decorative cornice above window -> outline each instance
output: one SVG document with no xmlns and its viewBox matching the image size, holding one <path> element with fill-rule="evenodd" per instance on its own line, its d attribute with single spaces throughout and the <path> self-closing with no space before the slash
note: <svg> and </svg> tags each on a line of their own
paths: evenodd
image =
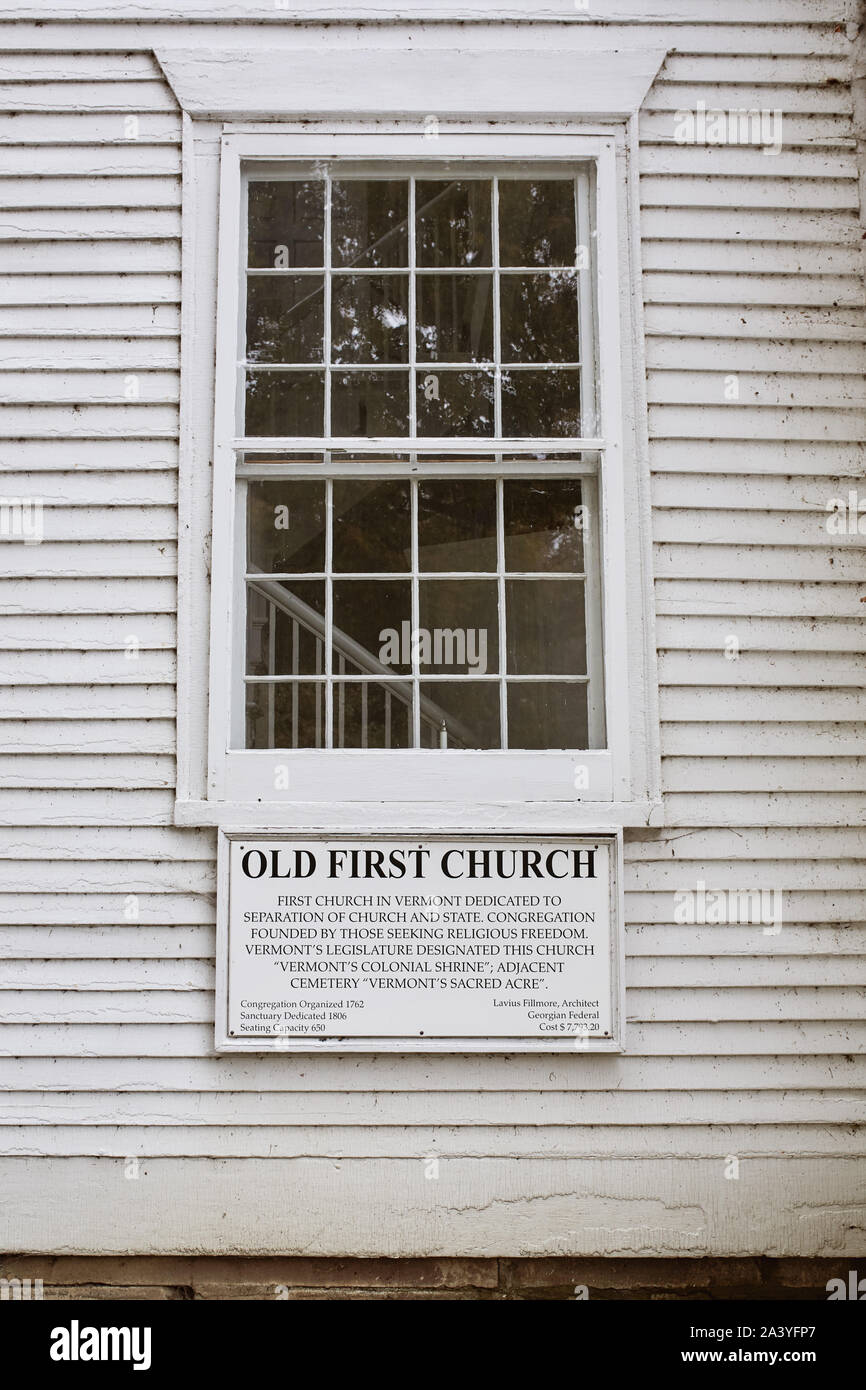
<svg viewBox="0 0 866 1390">
<path fill-rule="evenodd" d="M 640 107 L 665 58 L 665 50 L 580 48 L 570 51 L 525 48 L 520 50 L 370 48 L 360 49 L 274 47 L 260 50 L 157 47 L 155 54 L 180 104 L 190 115 L 230 120 L 425 116 L 520 118 L 563 120 L 573 116 L 621 122 Z"/>
</svg>

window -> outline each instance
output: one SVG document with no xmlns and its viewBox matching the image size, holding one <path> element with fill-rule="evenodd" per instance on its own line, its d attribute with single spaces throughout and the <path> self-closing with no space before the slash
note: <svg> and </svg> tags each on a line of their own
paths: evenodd
<svg viewBox="0 0 866 1390">
<path fill-rule="evenodd" d="M 631 766 L 633 725 L 644 674 L 629 674 L 627 593 L 637 574 L 626 540 L 620 337 L 625 306 L 614 140 L 610 136 L 441 138 L 357 131 L 329 139 L 272 130 L 228 131 L 222 137 L 214 459 L 214 504 L 208 797 L 250 824 L 263 805 L 272 824 L 281 804 L 442 802 L 568 805 L 590 815 L 637 800 Z"/>
<path fill-rule="evenodd" d="M 235 602 L 246 611 L 243 687 L 236 693 L 235 737 L 246 748 L 519 749 L 604 746 L 595 457 L 547 455 L 546 445 L 595 433 L 591 278 L 589 273 L 589 182 L 585 173 L 549 176 L 343 174 L 324 169 L 318 175 L 250 176 L 246 184 L 246 303 L 242 314 L 244 442 L 266 438 L 282 446 L 267 453 L 239 449 L 237 528 L 246 535 L 246 554 Z M 346 441 L 373 437 L 397 441 L 404 450 L 357 456 Z M 453 447 L 505 436 L 509 447 L 461 456 Z M 290 445 L 301 436 L 319 447 L 299 454 Z"/>
</svg>

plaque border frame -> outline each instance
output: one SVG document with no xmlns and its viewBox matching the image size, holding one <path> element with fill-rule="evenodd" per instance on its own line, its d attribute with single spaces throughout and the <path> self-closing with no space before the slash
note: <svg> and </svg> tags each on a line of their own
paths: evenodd
<svg viewBox="0 0 866 1390">
<path fill-rule="evenodd" d="M 218 829 L 215 1010 L 214 1017 L 214 1045 L 217 1053 L 287 1054 L 344 1053 L 473 1053 L 616 1054 L 624 1052 L 625 992 L 624 969 L 625 956 L 623 880 L 623 828 L 609 826 L 588 830 L 581 828 L 570 834 L 538 829 L 534 836 L 526 830 L 464 834 L 453 831 L 347 832 L 324 830 L 318 832 L 244 827 Z M 405 1037 L 255 1037 L 240 1039 L 229 1035 L 229 911 L 231 842 L 240 839 L 286 840 L 301 845 L 334 841 L 425 842 L 526 843 L 534 839 L 571 841 L 604 840 L 610 845 L 610 974 L 612 1023 L 611 1036 L 592 1040 L 573 1036 L 532 1038 L 480 1037 L 467 1038 Z"/>
</svg>

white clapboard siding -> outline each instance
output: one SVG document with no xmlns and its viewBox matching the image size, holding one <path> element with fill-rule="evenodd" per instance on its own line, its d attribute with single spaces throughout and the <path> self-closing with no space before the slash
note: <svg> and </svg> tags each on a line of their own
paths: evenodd
<svg viewBox="0 0 866 1390">
<path fill-rule="evenodd" d="M 141 1093 L 63 1095 L 41 1092 L 0 1098 L 0 1129 L 29 1125 L 50 1128 L 55 1125 L 173 1124 L 182 1126 L 245 1125 L 345 1125 L 365 1128 L 386 1125 L 422 1126 L 455 1124 L 496 1125 L 510 1124 L 509 1106 L 520 1102 L 521 1095 L 492 1094 L 347 1092 L 341 1096 L 301 1092 L 287 1097 L 270 1094 L 212 1092 L 195 1097 Z M 671 1124 L 784 1124 L 789 1100 L 786 1091 L 743 1091 L 736 1096 L 721 1092 L 658 1092 L 655 1110 L 647 1093 L 571 1092 L 534 1094 L 537 1123 L 554 1126 L 583 1121 L 601 1126 L 656 1122 L 660 1105 Z M 795 1094 L 805 1123 L 838 1123 L 851 1114 L 862 1124 L 862 1107 L 848 1091 Z"/>
<path fill-rule="evenodd" d="M 7 754 L 48 754 L 55 751 L 62 738 L 68 740 L 68 745 L 83 753 L 173 754 L 175 745 L 174 722 L 168 719 L 66 720 L 61 726 L 51 719 L 9 719 L 2 723 L 2 741 Z"/>
<path fill-rule="evenodd" d="M 862 582 L 866 577 L 866 555 L 860 547 L 838 546 L 835 555 L 830 547 L 814 548 L 779 545 L 774 546 L 722 544 L 710 545 L 694 542 L 680 544 L 672 543 L 656 545 L 655 572 L 659 579 L 688 578 L 697 573 L 704 579 L 780 580 L 795 577 L 801 581 Z"/>
<path fill-rule="evenodd" d="M 854 582 L 824 584 L 791 580 L 787 582 L 672 580 L 658 579 L 656 585 L 656 608 L 658 614 L 687 614 L 773 617 L 782 618 L 806 616 L 812 621 L 843 618 L 862 615 L 862 583 Z"/>
<path fill-rule="evenodd" d="M 129 113 L 139 114 L 149 112 L 176 112 L 176 102 L 166 84 L 155 75 L 147 81 L 139 80 L 127 87 L 124 77 L 76 81 L 66 80 L 30 80 L 24 85 L 0 81 L 0 109 L 17 112 L 21 115 L 32 113 L 77 113 L 84 110 L 93 113 L 116 113 L 119 117 L 117 130 L 122 130 L 122 118 Z"/>
<path fill-rule="evenodd" d="M 89 859 L 103 863 L 107 860 L 143 858 L 164 861 L 189 860 L 193 859 L 211 861 L 214 855 L 211 831 L 168 828 L 153 830 L 132 829 L 120 823 L 110 824 L 88 833 Z M 48 850 L 54 859 L 81 859 L 81 838 L 75 831 L 29 827 L 26 832 L 0 832 L 0 860 L 44 860 Z"/>
<path fill-rule="evenodd" d="M 863 313 L 856 308 L 833 305 L 826 307 L 819 304 L 774 306 L 760 305 L 716 305 L 710 317 L 702 305 L 651 303 L 645 304 L 645 327 L 647 336 L 675 333 L 683 337 L 711 340 L 717 338 L 800 339 L 825 341 L 852 340 L 861 343 L 863 335 Z"/>
<path fill-rule="evenodd" d="M 15 1156 L 59 1159 L 66 1173 L 73 1168 L 76 1182 L 61 1191 L 63 1206 L 75 1206 L 93 1164 L 76 1158 L 99 1159 L 104 1178 L 123 1172 L 131 1157 L 140 1157 L 139 1176 L 157 1178 L 161 1201 L 148 1203 L 164 1212 L 165 1192 L 174 1193 L 185 1175 L 218 1184 L 220 1208 L 203 1210 L 207 1230 L 237 1204 L 247 1177 L 260 1193 L 273 1179 L 273 1160 L 300 1159 L 299 1170 L 317 1169 L 304 1205 L 325 1185 L 336 1160 L 343 1160 L 355 1182 L 364 1172 L 371 1187 L 359 1183 L 344 1209 L 345 1190 L 316 1211 L 316 1227 L 304 1216 L 303 1255 L 335 1254 L 338 1243 L 323 1245 L 322 1233 L 336 1219 L 343 1239 L 353 1217 L 376 1206 L 370 1195 L 386 1186 L 391 1206 L 399 1202 L 401 1229 L 406 1230 L 406 1211 L 431 1197 L 405 1175 L 419 1169 L 434 1155 L 451 1161 L 450 1179 L 458 1181 L 459 1159 L 470 1160 L 461 1182 L 462 1193 L 473 1169 L 495 1167 L 515 1185 L 535 1160 L 552 1159 L 549 1172 L 532 1175 L 535 1204 L 528 1198 L 524 1217 L 535 1233 L 556 1185 L 568 1181 L 571 1204 L 579 1175 L 609 1193 L 614 1163 L 620 1170 L 634 1168 L 646 1185 L 640 1192 L 654 1218 L 672 1158 L 701 1176 L 690 1201 L 698 1204 L 726 1161 L 718 1145 L 736 1133 L 738 1157 L 754 1161 L 755 1169 L 782 1149 L 797 1156 L 805 1190 L 813 1190 L 834 1157 L 854 1169 L 850 1147 L 833 1142 L 840 1129 L 825 1125 L 671 1125 L 664 1127 L 550 1125 L 506 1128 L 458 1126 L 446 1130 L 429 1124 L 409 1128 L 284 1125 L 246 1127 L 225 1125 L 194 1129 L 135 1124 L 120 1126 L 20 1126 L 15 1129 Z M 125 1255 L 133 1238 L 137 1248 L 159 1248 L 165 1225 L 156 1217 L 130 1227 L 129 1196 L 112 1211 L 112 1222 L 95 1230 L 88 1253 Z M 763 1249 L 773 1243 L 782 1202 L 779 1185 L 771 1180 L 762 1186 L 754 1221 L 749 1212 L 749 1238 Z M 568 1221 L 563 1208 L 542 1236 L 545 1244 L 520 1246 L 550 1254 Z M 634 1254 L 629 1224 L 619 1226 L 615 1248 L 590 1248 L 588 1254 Z M 754 1246 L 746 1241 L 730 1246 L 713 1237 L 700 1247 L 700 1254 L 741 1254 Z M 245 1236 L 245 1253 L 274 1254 L 273 1218 L 250 1251 L 250 1235 Z M 442 1255 L 465 1245 L 465 1216 L 436 1248 Z M 654 1253 L 683 1256 L 683 1227 L 673 1230 L 671 1248 L 655 1250 L 659 1229 L 654 1223 Z M 381 1216 L 360 1253 L 376 1254 L 384 1247 Z M 183 1190 L 183 1211 L 203 1211 L 201 1196 L 193 1186 Z M 429 1250 L 431 1222 L 447 1205 L 437 1193 L 437 1207 L 424 1210 L 425 1239 Z M 679 1184 L 664 1210 L 677 1211 L 686 1194 Z M 414 1239 L 388 1250 L 395 1255 L 418 1253 Z M 802 1249 L 802 1213 L 789 1251 Z M 486 1253 L 501 1249 L 499 1227 L 495 1226 Z M 238 1168 L 228 1189 L 219 1180 L 226 1167 Z M 483 1207 L 490 1187 L 479 1186 L 472 1203 Z M 847 1192 L 846 1211 L 858 1204 L 854 1183 Z M 791 1220 L 797 1222 L 798 1192 L 790 1196 Z M 293 1192 L 304 1177 L 300 1170 L 292 1175 Z M 515 1197 L 509 1196 L 509 1223 L 513 1223 Z M 128 1242 L 121 1246 L 116 1233 L 122 1226 Z M 573 1160 L 573 1173 L 566 1177 L 564 1160 Z M 106 1206 L 107 1181 L 100 1200 L 100 1214 Z M 623 1202 L 636 1201 L 633 1185 Z M 257 1175 L 255 1160 L 269 1160 Z"/>
<path fill-rule="evenodd" d="M 122 209 L 78 209 L 73 222 L 65 209 L 38 207 L 30 208 L 18 207 L 8 211 L 0 208 L 0 239 L 5 243 L 61 242 L 124 241 L 147 243 L 152 237 L 162 240 L 180 235 L 180 211 L 173 207 Z M 802 239 L 807 239 L 808 231 L 804 227 Z M 66 117 L 56 118 L 65 121 Z"/>
<path fill-rule="evenodd" d="M 80 332 L 76 336 L 50 337 L 43 331 L 33 330 L 29 338 L 4 335 L 1 340 L 3 371 L 17 373 L 37 371 L 69 373 L 69 382 L 75 382 L 77 373 L 104 371 L 114 373 L 134 371 L 138 373 L 171 373 L 176 366 L 176 334 L 166 332 L 159 337 L 163 340 L 142 342 L 136 337 L 106 333 L 102 336 Z M 840 355 L 839 366 L 843 371 L 851 359 Z M 124 381 L 124 392 L 129 385 Z"/>
<path fill-rule="evenodd" d="M 20 859 L 4 864 L 2 894 L 26 892 L 89 893 L 116 892 L 119 884 L 132 892 L 150 893 L 211 892 L 215 891 L 215 876 L 213 864 L 210 860 L 148 859 L 122 860 L 114 857 L 105 861 L 60 859 L 56 862 L 46 862 L 42 859 Z"/>
<path fill-rule="evenodd" d="M 138 615 L 134 630 L 122 613 L 102 613 L 88 616 L 44 615 L 38 625 L 26 618 L 10 615 L 0 616 L 0 650 L 56 651 L 65 648 L 81 651 L 126 651 L 132 637 L 139 649 L 173 649 L 175 632 L 174 615 L 154 613 Z"/>
<path fill-rule="evenodd" d="M 783 210 L 753 209 L 741 212 L 733 225 L 726 208 L 706 207 L 681 211 L 675 219 L 669 218 L 663 208 L 645 208 L 641 217 L 645 258 L 648 254 L 647 244 L 673 241 L 697 246 L 705 241 L 724 242 L 732 246 L 742 243 L 774 244 L 781 247 L 793 243 L 803 246 L 817 242 L 823 251 L 856 245 L 862 239 L 859 219 L 854 211 L 842 212 L 835 210 Z"/>
<path fill-rule="evenodd" d="M 20 149 L 31 147 L 105 146 L 164 145 L 179 148 L 180 136 L 174 111 L 156 113 L 144 112 L 137 116 L 135 125 L 129 128 L 128 117 L 87 111 L 71 112 L 67 110 L 59 114 L 30 115 L 25 136 L 21 131 L 18 115 L 7 111 L 0 113 L 0 146 L 9 144 Z M 19 90 L 26 93 L 27 85 L 21 84 Z"/>
<path fill-rule="evenodd" d="M 370 1089 L 371 1068 L 362 1056 L 335 1059 L 323 1056 L 316 1068 L 295 1069 L 287 1080 L 285 1055 L 270 1054 L 251 1060 L 177 1056 L 113 1058 L 95 1066 L 89 1058 L 62 1056 L 48 1073 L 39 1058 L 0 1057 L 0 1076 L 4 1090 L 32 1092 L 49 1091 L 133 1092 L 248 1091 L 289 1089 L 293 1092 L 340 1092 Z M 548 1059 L 491 1056 L 479 1077 L 472 1076 L 462 1058 L 441 1057 L 436 1074 L 448 1091 L 506 1091 L 541 1092 L 570 1090 L 576 1078 L 583 1090 L 639 1090 L 654 1082 L 655 1063 L 648 1057 L 605 1058 L 603 1062 L 560 1055 Z M 745 1087 L 759 1089 L 764 1082 L 776 1089 L 809 1089 L 824 1080 L 823 1063 L 814 1057 L 780 1056 L 776 1057 L 741 1057 L 738 1063 Z M 666 1076 L 665 1087 L 672 1091 L 726 1089 L 725 1068 L 717 1057 L 682 1057 Z M 382 1088 L 414 1092 L 430 1089 L 431 1074 L 428 1061 L 413 1054 L 396 1060 L 383 1058 L 375 1074 Z M 849 1056 L 833 1060 L 833 1090 L 861 1086 L 866 1075 L 866 1058 Z"/>
<path fill-rule="evenodd" d="M 106 719 L 147 718 L 172 718 L 175 712 L 174 688 L 170 683 L 154 684 L 137 679 L 126 684 L 98 685 L 20 685 L 15 688 L 15 708 L 8 702 L 3 712 L 7 718 L 56 719 L 66 721 L 88 718 Z M 61 728 L 58 732 L 58 748 L 66 745 L 66 737 Z"/>
<path fill-rule="evenodd" d="M 66 686 L 73 684 L 132 684 L 173 683 L 175 675 L 174 653 L 156 649 L 141 649 L 136 646 L 138 636 L 133 632 L 129 634 L 130 648 L 122 647 L 107 651 L 63 650 L 32 651 L 12 657 L 0 651 L 0 685 L 13 686 L 25 683 Z"/>
<path fill-rule="evenodd" d="M 723 650 L 733 635 L 740 650 L 767 652 L 781 651 L 802 653 L 814 651 L 863 653 L 866 649 L 866 632 L 862 623 L 843 617 L 821 622 L 808 618 L 769 618 L 759 615 L 739 618 L 733 626 L 728 619 L 707 614 L 699 617 L 659 616 L 657 623 L 657 639 L 660 650 L 682 649 L 690 652 Z M 3 629 L 0 625 L 0 642 Z"/>
<path fill-rule="evenodd" d="M 532 11 L 531 44 L 594 41 L 605 47 L 654 46 L 670 53 L 638 119 L 640 196 L 665 825 L 625 832 L 626 1051 L 623 1056 L 292 1056 L 213 1057 L 215 835 L 173 825 L 181 181 L 181 114 L 149 46 L 276 42 L 288 20 L 269 0 L 238 0 L 230 16 L 211 0 L 153 0 L 146 10 L 94 0 L 17 3 L 18 40 L 0 55 L 0 422 L 2 495 L 42 498 L 45 541 L 39 546 L 0 544 L 0 1153 L 67 1162 L 159 1156 L 174 1164 L 171 1193 L 206 1159 L 341 1159 L 346 1181 L 358 1182 L 365 1165 L 437 1152 L 474 1160 L 604 1159 L 604 1165 L 748 1155 L 786 1165 L 859 1153 L 866 1050 L 863 1002 L 866 931 L 864 538 L 827 530 L 828 504 L 859 488 L 864 470 L 864 297 L 847 0 L 612 1 L 598 27 L 570 4 L 428 0 L 427 16 L 490 19 L 489 46 L 515 47 L 510 20 Z M 780 151 L 677 144 L 675 115 L 703 101 L 708 109 L 780 111 Z M 677 903 L 700 886 L 713 893 L 764 894 L 781 905 L 781 922 L 687 925 Z M 456 47 L 461 31 L 432 25 L 424 41 Z M 292 12 L 320 19 L 341 6 L 300 0 Z M 393 18 L 393 4 L 369 0 L 364 16 Z M 172 1232 L 149 1232 L 141 1248 L 170 1245 Z M 13 22 L 0 4 L 0 40 Z M 400 42 L 388 24 L 376 42 Z"/>
<path fill-rule="evenodd" d="M 157 539 L 151 542 L 137 540 L 123 541 L 51 541 L 47 538 L 45 543 L 31 546 L 6 544 L 0 552 L 0 574 L 10 577 L 23 576 L 62 578 L 85 578 L 91 576 L 118 577 L 172 575 L 176 574 L 176 548 L 174 543 Z"/>
<path fill-rule="evenodd" d="M 143 341 L 179 337 L 180 305 L 152 304 L 123 304 L 40 305 L 16 305 L 14 329 L 6 322 L 3 336 L 19 337 L 28 333 L 35 341 L 45 337 L 55 338 L 60 336 L 73 342 L 78 339 L 133 339 Z"/>
<path fill-rule="evenodd" d="M 34 579 L 11 581 L 3 585 L 7 610 L 14 614 L 98 614 L 107 611 L 120 614 L 174 613 L 176 609 L 176 590 L 174 581 L 165 579 L 144 579 L 104 578 L 100 581 L 71 578 L 61 587 L 51 580 Z"/>
<path fill-rule="evenodd" d="M 747 474 L 735 479 L 738 491 L 735 513 L 740 520 L 744 511 L 806 511 L 823 513 L 825 522 L 834 500 L 841 499 L 847 504 L 851 481 L 842 476 L 753 478 Z M 693 474 L 689 481 L 688 498 L 683 497 L 682 481 L 673 469 L 669 474 L 657 471 L 652 481 L 653 503 L 659 508 L 689 509 L 699 508 L 731 510 L 730 488 L 732 479 L 708 474 Z M 825 523 L 825 534 L 829 536 L 830 532 Z"/>
<path fill-rule="evenodd" d="M 138 176 L 86 177 L 78 178 L 59 176 L 43 178 L 15 177 L 0 177 L 0 206 L 7 210 L 22 209 L 81 209 L 89 213 L 96 209 L 128 211 L 132 209 L 177 209 L 180 201 L 180 181 L 179 177 Z"/>
<path fill-rule="evenodd" d="M 136 470 L 77 470 L 70 473 L 46 469 L 38 480 L 39 498 L 45 509 L 54 506 L 83 508 L 89 510 L 99 506 L 148 508 L 158 506 L 174 507 L 177 496 L 176 473 L 172 470 L 157 471 L 153 469 L 144 474 Z M 4 469 L 1 474 L 5 496 L 26 496 L 33 480 L 33 474 Z"/>
<path fill-rule="evenodd" d="M 776 132 L 779 150 L 805 149 L 809 150 L 850 148 L 855 138 L 853 118 L 846 113 L 794 114 L 782 112 L 783 118 Z M 645 113 L 640 119 L 639 126 L 641 137 L 647 145 L 656 144 L 662 146 L 676 141 L 678 121 L 676 112 L 659 111 Z M 771 115 L 768 133 L 773 131 Z"/>
<path fill-rule="evenodd" d="M 662 754 L 668 756 L 679 755 L 700 756 L 711 741 L 717 753 L 736 755 L 779 754 L 792 757 L 829 756 L 857 756 L 862 754 L 866 737 L 866 721 L 849 724 L 810 722 L 787 726 L 765 723 L 719 725 L 708 723 L 666 723 L 662 725 Z"/>
<path fill-rule="evenodd" d="M 631 1022 L 628 1031 L 628 1054 L 648 1058 L 708 1057 L 718 1065 L 728 1058 L 754 1057 L 809 1056 L 819 1061 L 862 1053 L 866 1048 L 866 1023 L 854 1020 L 827 1020 L 819 1022 L 803 1017 L 795 1023 L 762 1020 L 748 1021 L 733 1019 L 692 1022 Z M 172 1024 L 170 1028 L 153 1020 L 143 1024 L 92 1023 L 66 1024 L 41 1018 L 36 1024 L 0 1023 L 0 1057 L 32 1057 L 100 1059 L 120 1057 L 147 1058 L 176 1057 L 198 1059 L 207 1055 L 212 1046 L 212 1024 Z M 370 1086 L 382 1070 L 367 1058 L 354 1056 L 340 1059 L 341 1065 L 354 1071 L 359 1065 L 370 1069 Z M 450 1075 L 443 1059 L 437 1056 L 428 1060 L 430 1078 Z M 277 1078 L 277 1090 L 300 1064 L 282 1056 L 283 1074 Z M 558 1058 L 547 1059 L 548 1070 L 557 1064 Z M 832 1077 L 826 1060 L 825 1082 Z M 664 1066 L 665 1079 L 672 1068 Z M 264 1072 L 263 1087 L 270 1073 Z"/>
</svg>

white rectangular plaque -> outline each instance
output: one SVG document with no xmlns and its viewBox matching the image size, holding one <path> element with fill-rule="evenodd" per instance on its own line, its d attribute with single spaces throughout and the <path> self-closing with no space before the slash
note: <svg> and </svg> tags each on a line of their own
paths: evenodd
<svg viewBox="0 0 866 1390">
<path fill-rule="evenodd" d="M 539 838 L 310 838 L 252 834 L 225 835 L 221 881 L 221 987 L 217 1019 L 217 1045 L 230 1048 L 316 1047 L 403 1039 L 420 1048 L 468 1040 L 526 1040 L 536 1047 L 613 1045 L 616 1015 L 614 952 L 617 912 L 617 839 L 611 835 Z"/>
</svg>

